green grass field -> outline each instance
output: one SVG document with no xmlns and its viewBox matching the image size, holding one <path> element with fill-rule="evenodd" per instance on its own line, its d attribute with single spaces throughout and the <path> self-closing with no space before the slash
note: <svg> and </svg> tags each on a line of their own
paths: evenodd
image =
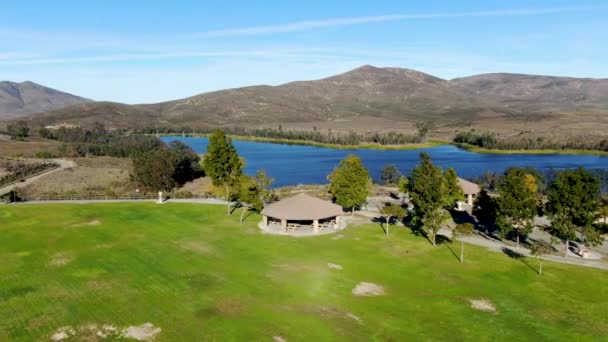
<svg viewBox="0 0 608 342">
<path fill-rule="evenodd" d="M 339 240 L 335 235 L 301 238 L 262 235 L 257 228 L 258 217 L 252 216 L 242 225 L 238 225 L 238 215 L 226 216 L 224 206 L 184 204 L 121 203 L 117 204 L 0 206 L 0 341 L 47 341 L 61 326 L 71 326 L 77 333 L 71 340 L 96 340 L 96 336 L 86 332 L 86 326 L 107 324 L 120 328 L 150 323 L 163 330 L 155 338 L 159 341 L 272 341 L 276 335 L 290 341 L 340 340 L 344 341 L 465 340 L 553 340 L 571 341 L 608 339 L 608 271 L 546 262 L 544 276 L 540 277 L 530 268 L 537 266 L 537 260 L 518 261 L 502 254 L 467 245 L 465 264 L 459 264 L 451 249 L 458 253 L 459 244 L 431 246 L 424 238 L 412 235 L 409 230 L 393 228 L 387 238 L 375 224 L 347 228 Z M 361 281 L 382 285 L 386 292 L 384 296 L 357 297 L 350 292 Z M 470 299 L 487 299 L 496 306 L 496 312 L 486 312 L 471 308 Z M 328 268 L 327 263 L 342 265 L 342 270 Z"/>
</svg>

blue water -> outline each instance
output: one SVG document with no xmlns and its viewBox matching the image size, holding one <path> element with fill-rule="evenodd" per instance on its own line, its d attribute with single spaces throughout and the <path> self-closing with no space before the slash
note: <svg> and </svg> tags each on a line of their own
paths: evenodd
<svg viewBox="0 0 608 342">
<path fill-rule="evenodd" d="M 252 175 L 262 168 L 275 180 L 274 186 L 327 183 L 327 176 L 347 154 L 355 154 L 361 158 L 375 180 L 379 178 L 382 168 L 388 164 L 395 164 L 405 174 L 409 174 L 410 170 L 418 163 L 421 151 L 429 153 L 434 163 L 444 168 L 453 167 L 461 177 L 468 178 L 480 175 L 486 171 L 501 172 L 512 166 L 532 166 L 542 170 L 583 167 L 591 169 L 598 168 L 608 168 L 608 157 L 585 155 L 541 155 L 519 154 L 487 154 L 471 152 L 449 145 L 413 150 L 373 150 L 369 149 L 343 150 L 310 146 L 267 143 L 235 140 L 233 142 L 239 154 L 244 157 L 246 162 L 245 173 Z M 208 138 L 199 138 L 171 136 L 162 138 L 166 143 L 177 139 L 189 145 L 198 153 L 206 153 Z"/>
</svg>

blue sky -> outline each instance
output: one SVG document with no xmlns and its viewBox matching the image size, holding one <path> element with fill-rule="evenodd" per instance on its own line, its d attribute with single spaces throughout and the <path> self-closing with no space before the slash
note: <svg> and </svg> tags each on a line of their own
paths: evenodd
<svg viewBox="0 0 608 342">
<path fill-rule="evenodd" d="M 518 1 L 406 1 L 167 1 L 141 0 L 53 1 L 32 0 L 3 2 L 0 14 L 0 79 L 15 81 L 29 80 L 93 99 L 135 103 L 155 102 L 186 97 L 202 92 L 249 85 L 266 84 L 274 85 L 296 80 L 316 79 L 346 71 L 364 64 L 412 68 L 445 78 L 450 78 L 489 72 L 510 72 L 604 78 L 608 77 L 608 1 Z"/>
</svg>

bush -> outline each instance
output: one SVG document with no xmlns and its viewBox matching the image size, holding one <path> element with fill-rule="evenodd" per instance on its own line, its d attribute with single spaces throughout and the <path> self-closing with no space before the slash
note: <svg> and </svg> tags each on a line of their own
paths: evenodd
<svg viewBox="0 0 608 342">
<path fill-rule="evenodd" d="M 55 158 L 55 156 L 53 153 L 46 151 L 39 151 L 41 152 L 36 152 L 35 156 L 36 158 L 47 159 Z"/>
</svg>

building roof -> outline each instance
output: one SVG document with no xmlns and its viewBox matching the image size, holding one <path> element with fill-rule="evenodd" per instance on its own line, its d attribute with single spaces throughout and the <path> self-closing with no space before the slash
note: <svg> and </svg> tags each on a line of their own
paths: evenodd
<svg viewBox="0 0 608 342">
<path fill-rule="evenodd" d="M 458 178 L 458 180 L 459 184 L 463 191 L 465 195 L 474 194 L 472 195 L 477 195 L 480 191 L 481 189 L 479 185 L 471 182 L 467 180 L 460 178 Z"/>
<path fill-rule="evenodd" d="M 328 218 L 342 215 L 343 211 L 341 206 L 335 204 L 329 201 L 324 200 L 302 193 L 299 194 L 291 197 L 285 198 L 277 202 L 271 204 L 262 210 L 262 214 L 273 218 L 289 220 L 312 220 Z"/>
</svg>

